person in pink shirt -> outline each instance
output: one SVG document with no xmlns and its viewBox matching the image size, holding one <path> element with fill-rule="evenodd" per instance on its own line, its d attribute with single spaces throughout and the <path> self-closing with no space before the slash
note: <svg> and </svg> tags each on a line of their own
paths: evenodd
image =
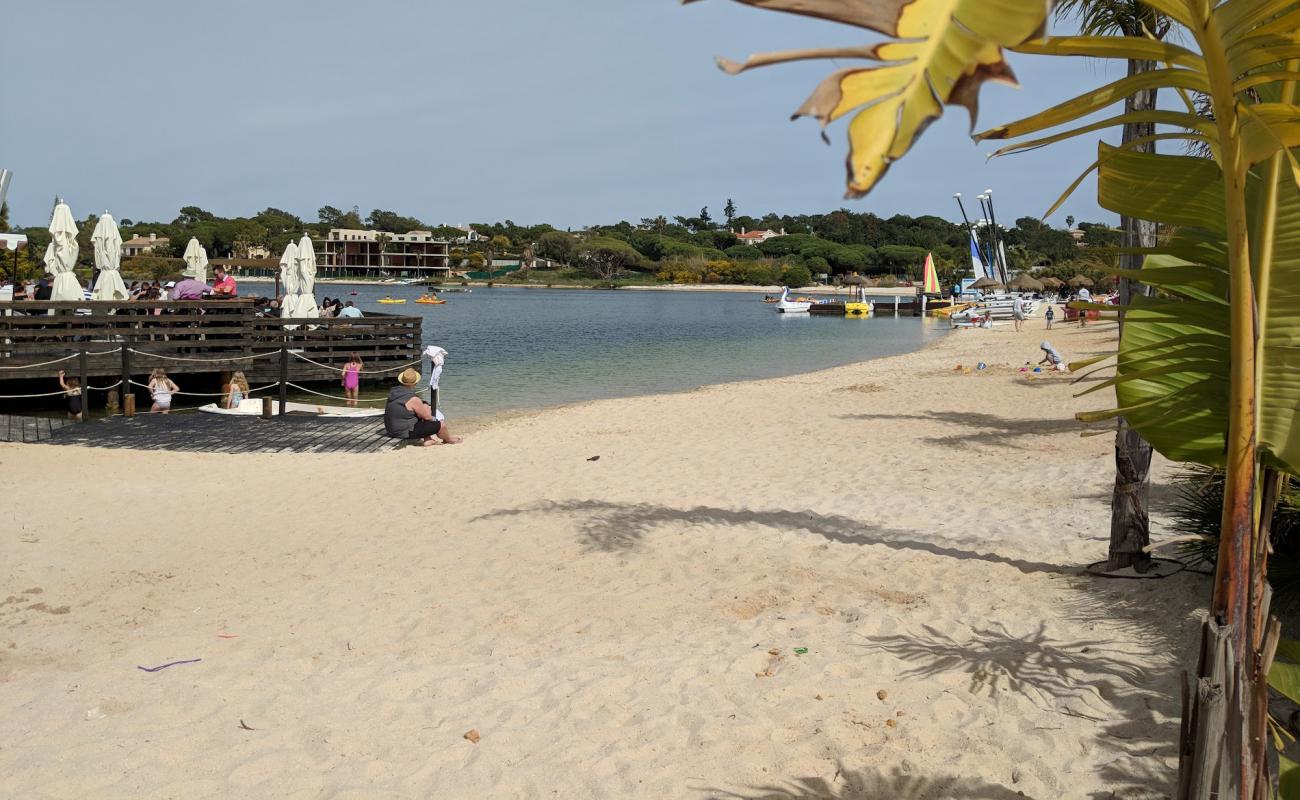
<svg viewBox="0 0 1300 800">
<path fill-rule="evenodd" d="M 235 279 L 225 271 L 224 267 L 218 266 L 214 268 L 214 285 L 212 291 L 214 295 L 222 297 L 235 297 L 237 294 L 237 287 Z"/>
</svg>

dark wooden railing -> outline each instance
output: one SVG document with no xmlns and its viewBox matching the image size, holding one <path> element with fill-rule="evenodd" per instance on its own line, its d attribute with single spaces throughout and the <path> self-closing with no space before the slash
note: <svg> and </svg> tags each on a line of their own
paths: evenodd
<svg viewBox="0 0 1300 800">
<path fill-rule="evenodd" d="M 251 380 L 276 380 L 282 371 L 278 354 L 287 349 L 290 381 L 336 380 L 339 374 L 303 359 L 340 368 L 354 352 L 363 359 L 368 373 L 419 360 L 421 347 L 421 319 L 375 313 L 362 318 L 286 319 L 262 315 L 251 299 L 189 301 L 30 301 L 0 302 L 0 380 L 54 377 L 61 368 L 75 375 L 80 368 L 93 376 L 140 375 L 160 366 L 178 374 L 243 370 Z M 84 353 L 85 358 L 48 365 L 43 362 Z"/>
</svg>

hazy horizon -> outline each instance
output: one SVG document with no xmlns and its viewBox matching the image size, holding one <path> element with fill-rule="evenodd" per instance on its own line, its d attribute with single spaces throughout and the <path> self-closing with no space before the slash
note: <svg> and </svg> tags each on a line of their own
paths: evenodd
<svg viewBox="0 0 1300 800">
<path fill-rule="evenodd" d="M 0 101 L 17 111 L 0 119 L 0 165 L 15 171 L 9 198 L 12 225 L 45 225 L 53 196 L 62 195 L 79 219 L 108 209 L 117 217 L 168 223 L 187 204 L 232 218 L 275 206 L 313 222 L 319 207 L 386 209 L 436 225 L 505 220 L 570 228 L 657 216 L 693 216 L 705 205 L 717 220 L 728 197 L 746 215 L 824 213 L 837 209 L 959 218 L 951 194 L 974 195 L 993 187 L 1000 221 L 1040 215 L 1095 157 L 1095 139 L 1089 138 L 986 164 L 991 147 L 971 144 L 965 110 L 951 107 L 867 199 L 844 201 L 845 124 L 831 126 L 829 148 L 819 141 L 817 122 L 787 118 L 825 75 L 851 62 L 803 63 L 729 77 L 712 65 L 713 56 L 862 41 L 862 31 L 720 1 L 682 7 L 674 0 L 649 0 L 630 6 L 575 0 L 560 9 L 514 0 L 434 8 L 390 0 L 326 11 L 303 0 L 285 0 L 272 7 L 246 0 L 208 7 L 135 0 L 110 5 L 78 0 L 52 0 L 17 12 L 21 32 L 0 53 Z M 1011 56 L 1023 89 L 990 84 L 982 92 L 981 127 L 1014 118 L 1064 99 L 1104 74 L 1119 77 L 1122 66 Z M 1115 221 L 1095 203 L 1095 181 L 1089 180 L 1048 222 L 1060 226 L 1067 214 L 1082 220 Z"/>
</svg>

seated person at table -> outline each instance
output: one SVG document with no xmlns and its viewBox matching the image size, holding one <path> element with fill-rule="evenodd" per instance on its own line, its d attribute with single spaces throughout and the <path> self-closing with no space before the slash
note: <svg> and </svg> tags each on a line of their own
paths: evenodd
<svg viewBox="0 0 1300 800">
<path fill-rule="evenodd" d="M 206 284 L 188 275 L 182 275 L 170 291 L 170 300 L 200 300 L 209 291 Z"/>
<path fill-rule="evenodd" d="M 336 313 L 338 317 L 353 318 L 360 318 L 364 316 L 362 311 L 354 305 L 353 301 L 347 301 L 344 307 Z"/>
<path fill-rule="evenodd" d="M 225 271 L 224 267 L 218 266 L 214 268 L 214 285 L 212 289 L 212 294 L 219 297 L 228 298 L 237 296 L 237 287 L 235 279 Z"/>
<path fill-rule="evenodd" d="M 407 368 L 398 377 L 399 385 L 391 390 L 384 411 L 385 432 L 389 437 L 410 441 L 419 440 L 423 446 L 460 443 L 461 439 L 451 435 L 444 422 L 438 420 L 433 409 L 419 397 L 413 387 L 420 381 L 420 372 Z"/>
</svg>

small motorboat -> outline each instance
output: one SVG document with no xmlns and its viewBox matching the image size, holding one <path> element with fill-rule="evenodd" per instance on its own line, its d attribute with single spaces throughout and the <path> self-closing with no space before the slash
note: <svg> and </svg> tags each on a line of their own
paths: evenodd
<svg viewBox="0 0 1300 800">
<path fill-rule="evenodd" d="M 375 301 L 379 304 L 405 304 L 407 301 L 403 298 L 398 298 L 386 297 Z"/>
<path fill-rule="evenodd" d="M 778 313 L 807 313 L 812 305 L 812 301 L 793 301 L 789 299 L 789 289 L 784 287 L 781 296 L 779 300 L 776 304 L 776 309 Z"/>
<path fill-rule="evenodd" d="M 375 408 L 352 407 L 296 402 L 286 402 L 285 407 L 285 414 L 308 415 L 322 417 L 377 417 L 383 415 L 383 410 Z M 244 398 L 236 408 L 224 408 L 214 402 L 198 407 L 199 412 L 231 416 L 259 416 L 262 412 L 262 398 Z M 273 401 L 273 411 L 278 413 L 279 403 Z"/>
</svg>

